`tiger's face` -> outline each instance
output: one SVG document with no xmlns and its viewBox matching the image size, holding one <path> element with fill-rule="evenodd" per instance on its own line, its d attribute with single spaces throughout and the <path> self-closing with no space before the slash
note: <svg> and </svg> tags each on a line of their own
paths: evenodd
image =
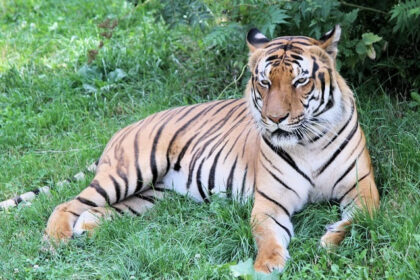
<svg viewBox="0 0 420 280">
<path fill-rule="evenodd" d="M 251 51 L 249 65 L 252 75 L 249 86 L 251 109 L 263 136 L 275 146 L 289 146 L 297 144 L 310 142 L 328 131 L 329 127 L 335 123 L 341 113 L 340 98 L 341 94 L 335 78 L 335 58 L 337 51 L 336 47 L 340 36 L 340 28 L 337 26 L 320 40 L 302 36 L 280 37 L 270 41 L 256 29 L 251 30 L 247 37 L 248 45 Z"/>
</svg>

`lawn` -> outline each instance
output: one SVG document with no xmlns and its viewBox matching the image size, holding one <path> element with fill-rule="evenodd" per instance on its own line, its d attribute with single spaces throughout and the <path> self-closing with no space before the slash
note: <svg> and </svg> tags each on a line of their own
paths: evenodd
<svg viewBox="0 0 420 280">
<path fill-rule="evenodd" d="M 247 79 L 245 41 L 242 51 L 226 56 L 207 45 L 205 29 L 195 26 L 166 24 L 159 14 L 161 8 L 156 0 L 133 7 L 132 2 L 117 0 L 94 1 L 80 0 L 57 1 L 6 0 L 0 4 L 0 201 L 45 184 L 51 185 L 75 174 L 97 159 L 113 132 L 152 113 L 175 106 L 241 96 Z M 43 249 L 42 237 L 46 222 L 54 207 L 79 193 L 92 177 L 91 173 L 85 181 L 54 188 L 51 195 L 42 195 L 30 204 L 0 212 L 0 279 L 232 279 L 230 266 L 256 256 L 256 251 L 249 224 L 252 201 L 243 204 L 216 198 L 211 204 L 198 204 L 178 195 L 170 195 L 151 211 L 140 217 L 121 217 L 112 222 L 105 222 L 93 236 L 77 238 L 53 252 Z M 337 221 L 339 216 L 338 206 L 333 204 L 310 205 L 294 217 L 295 236 L 290 245 L 291 258 L 281 279 L 420 279 L 420 142 L 420 114 L 417 106 L 396 94 L 389 94 L 378 84 L 366 81 L 354 89 L 361 123 L 367 136 L 381 198 L 381 208 L 374 220 L 361 216 L 339 249 L 328 253 L 319 247 L 319 240 L 324 232 L 324 225 Z"/>
</svg>

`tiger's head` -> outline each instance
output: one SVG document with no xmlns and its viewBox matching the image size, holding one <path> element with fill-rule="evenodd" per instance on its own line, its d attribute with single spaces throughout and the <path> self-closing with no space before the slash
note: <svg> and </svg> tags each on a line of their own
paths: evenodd
<svg viewBox="0 0 420 280">
<path fill-rule="evenodd" d="M 313 141 L 329 131 L 341 118 L 343 114 L 343 86 L 346 92 L 350 91 L 341 77 L 337 72 L 335 66 L 335 60 L 337 53 L 337 45 L 342 29 L 337 25 L 334 29 L 328 32 L 319 40 L 302 36 L 289 36 L 276 38 L 271 41 L 256 29 L 250 30 L 247 36 L 247 41 L 250 52 L 249 65 L 252 76 L 248 84 L 247 93 L 250 103 L 251 110 L 263 136 L 275 146 L 290 146 L 300 143 L 304 143 Z"/>
</svg>

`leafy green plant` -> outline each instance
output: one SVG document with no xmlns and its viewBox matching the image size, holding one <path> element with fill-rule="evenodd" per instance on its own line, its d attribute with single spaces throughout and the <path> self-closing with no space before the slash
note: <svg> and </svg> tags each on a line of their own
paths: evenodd
<svg viewBox="0 0 420 280">
<path fill-rule="evenodd" d="M 303 35 L 319 38 L 336 24 L 340 24 L 343 30 L 341 40 L 339 44 L 339 54 L 337 66 L 345 77 L 359 84 L 365 82 L 368 76 L 372 83 L 380 84 L 390 92 L 403 91 L 403 96 L 409 96 L 409 92 L 420 87 L 420 66 L 415 59 L 420 55 L 420 51 L 414 44 L 420 40 L 420 0 L 396 1 L 354 1 L 350 2 L 334 0 L 285 1 L 267 0 L 260 1 L 252 0 L 215 1 L 205 0 L 179 0 L 175 8 L 171 1 L 162 2 L 162 11 L 163 17 L 170 25 L 174 22 L 196 25 L 198 21 L 202 31 L 206 35 L 204 41 L 205 46 L 228 59 L 235 53 L 246 52 L 244 38 L 247 31 L 252 27 L 257 27 L 269 37 L 274 37 L 286 35 Z M 198 11 L 197 7 L 206 7 L 201 15 Z M 195 14 L 194 20 L 185 20 L 190 18 L 190 14 Z M 177 11 L 182 7 L 182 13 Z"/>
<path fill-rule="evenodd" d="M 400 2 L 394 6 L 390 12 L 391 14 L 390 20 L 395 23 L 393 30 L 394 33 L 405 33 L 404 37 L 410 38 L 416 42 L 420 41 L 420 0 L 410 0 L 405 2 Z"/>
</svg>

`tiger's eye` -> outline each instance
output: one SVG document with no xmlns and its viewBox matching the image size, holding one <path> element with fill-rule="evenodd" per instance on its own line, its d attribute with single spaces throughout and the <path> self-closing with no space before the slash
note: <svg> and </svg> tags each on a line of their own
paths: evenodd
<svg viewBox="0 0 420 280">
<path fill-rule="evenodd" d="M 301 78 L 296 81 L 299 83 L 304 83 L 306 80 L 306 78 Z"/>
<path fill-rule="evenodd" d="M 269 86 L 270 84 L 271 83 L 267 80 L 261 80 L 261 84 L 266 85 L 264 86 Z"/>
</svg>

